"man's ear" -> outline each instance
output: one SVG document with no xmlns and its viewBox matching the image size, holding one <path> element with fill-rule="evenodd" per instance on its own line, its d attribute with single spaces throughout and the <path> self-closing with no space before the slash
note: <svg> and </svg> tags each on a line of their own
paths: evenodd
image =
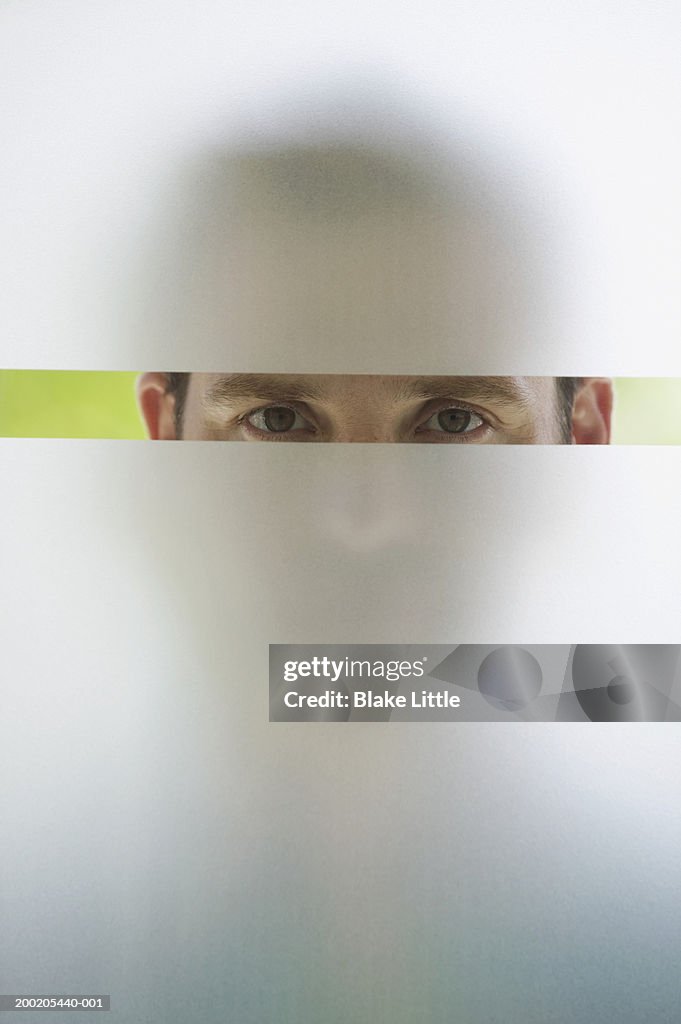
<svg viewBox="0 0 681 1024">
<path fill-rule="evenodd" d="M 574 400 L 572 420 L 572 443 L 577 444 L 610 444 L 613 400 L 613 389 L 611 380 L 607 378 L 588 377 L 582 379 Z"/>
<path fill-rule="evenodd" d="M 143 374 L 138 378 L 136 388 L 138 404 L 150 438 L 156 440 L 177 440 L 175 425 L 175 397 L 167 391 L 168 383 L 166 373 L 150 372 Z"/>
</svg>

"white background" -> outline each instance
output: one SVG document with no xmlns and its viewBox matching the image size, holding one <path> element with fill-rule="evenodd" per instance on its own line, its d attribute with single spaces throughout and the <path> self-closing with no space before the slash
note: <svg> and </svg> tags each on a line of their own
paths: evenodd
<svg viewBox="0 0 681 1024">
<path fill-rule="evenodd" d="M 676 726 L 271 726 L 267 721 L 268 642 L 611 643 L 678 642 L 680 468 L 676 449 L 344 447 L 3 440 L 0 520 L 2 544 L 1 943 L 4 991 L 110 991 L 114 1021 L 361 1022 L 466 1021 L 672 1023 L 678 1016 L 679 746 Z M 448 144 L 450 128 L 495 157 L 515 192 L 565 229 L 565 330 L 523 349 L 512 373 L 680 374 L 679 22 L 676 5 L 501 3 L 404 5 L 147 3 L 7 3 L 3 9 L 0 365 L 5 367 L 215 369 L 291 369 L 287 352 L 252 347 L 249 339 L 164 335 L 134 312 L 132 282 L 145 274 L 141 245 L 172 208 L 186 209 L 178 174 L 184 160 L 239 133 L 323 118 L 344 83 L 408 108 Z M 508 368 L 508 352 L 473 345 L 456 353 L 457 372 Z M 396 370 L 386 352 L 367 348 L 360 369 Z M 343 349 L 328 352 L 327 368 L 343 369 Z M 425 350 L 424 369 L 449 370 Z"/>
<path fill-rule="evenodd" d="M 2 6 L 1 102 L 3 151 L 0 191 L 2 286 L 0 365 L 10 367 L 129 369 L 228 369 L 228 363 L 259 369 L 251 341 L 196 332 L 192 338 L 174 336 L 161 312 L 174 297 L 161 287 L 157 309 L 136 311 L 136 288 L 151 269 L 139 255 L 166 223 L 191 204 L 183 174 L 189 161 L 242 137 L 326 120 L 329 107 L 338 128 L 343 97 L 353 93 L 368 111 L 373 94 L 379 123 L 384 104 L 406 123 L 484 160 L 516 196 L 563 230 L 563 243 L 547 254 L 547 263 L 561 267 L 557 288 L 564 302 L 562 331 L 538 331 L 527 354 L 515 353 L 515 373 L 653 375 L 681 375 L 681 290 L 678 285 L 681 262 L 681 154 L 676 127 L 681 91 L 678 55 L 681 14 L 674 3 L 478 3 L 364 4 L 359 11 L 334 2 L 269 3 L 91 2 L 70 0 L 57 4 L 12 2 Z M 507 372 L 478 343 L 458 352 L 460 372 Z M 390 371 L 383 351 L 375 366 L 368 352 L 358 370 Z"/>
</svg>

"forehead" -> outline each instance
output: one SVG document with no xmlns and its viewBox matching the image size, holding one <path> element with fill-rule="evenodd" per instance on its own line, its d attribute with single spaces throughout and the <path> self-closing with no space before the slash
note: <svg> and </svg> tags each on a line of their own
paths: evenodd
<svg viewBox="0 0 681 1024">
<path fill-rule="evenodd" d="M 177 306 L 187 333 L 214 338 L 216 347 L 255 369 L 305 372 L 308 366 L 333 372 L 414 373 L 422 367 L 435 374 L 465 367 L 481 372 L 508 369 L 511 358 L 522 366 L 524 351 L 546 337 L 545 312 L 552 304 L 544 288 L 544 265 L 532 221 L 512 204 L 497 180 L 487 181 L 476 171 L 430 157 L 418 161 L 403 151 L 377 152 L 368 147 L 320 145 L 236 155 L 219 166 L 202 191 L 200 222 L 178 248 L 183 264 L 177 287 Z"/>
<path fill-rule="evenodd" d="M 254 398 L 309 401 L 351 406 L 361 403 L 412 403 L 433 398 L 448 398 L 491 403 L 497 405 L 515 405 L 530 406 L 544 403 L 553 397 L 555 390 L 555 377 L 385 375 L 363 374 L 239 374 L 198 373 L 193 375 L 189 394 L 205 405 L 234 403 Z"/>
</svg>

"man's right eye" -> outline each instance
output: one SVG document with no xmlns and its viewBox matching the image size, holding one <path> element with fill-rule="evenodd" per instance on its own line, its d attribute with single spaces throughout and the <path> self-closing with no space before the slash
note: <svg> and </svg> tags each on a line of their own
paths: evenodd
<svg viewBox="0 0 681 1024">
<path fill-rule="evenodd" d="M 283 434 L 302 431 L 314 432 L 314 428 L 306 421 L 294 407 L 279 405 L 273 405 L 260 408 L 242 418 L 241 422 L 248 428 L 252 428 L 253 433 L 260 432 L 264 434 Z"/>
</svg>

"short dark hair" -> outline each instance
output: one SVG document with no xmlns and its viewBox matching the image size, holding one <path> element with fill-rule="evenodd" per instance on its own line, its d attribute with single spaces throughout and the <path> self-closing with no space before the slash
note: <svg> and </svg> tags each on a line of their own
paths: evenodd
<svg viewBox="0 0 681 1024">
<path fill-rule="evenodd" d="M 177 373 L 170 372 L 166 374 L 167 382 L 166 392 L 173 395 L 175 401 L 174 408 L 174 415 L 176 434 L 178 438 L 182 438 L 183 416 L 189 384 L 190 372 L 184 372 Z"/>
<path fill-rule="evenodd" d="M 559 409 L 562 443 L 569 444 L 572 438 L 572 416 L 575 396 L 582 380 L 578 377 L 556 377 L 559 405 Z M 190 372 L 167 373 L 167 392 L 173 395 L 175 400 L 174 412 L 176 433 L 178 438 L 182 438 L 183 415 L 189 384 Z"/>
<path fill-rule="evenodd" d="M 570 444 L 572 440 L 572 420 L 575 397 L 583 378 L 577 377 L 556 377 L 559 400 L 559 412 L 561 424 L 562 438 L 562 443 L 566 444 Z"/>
</svg>

